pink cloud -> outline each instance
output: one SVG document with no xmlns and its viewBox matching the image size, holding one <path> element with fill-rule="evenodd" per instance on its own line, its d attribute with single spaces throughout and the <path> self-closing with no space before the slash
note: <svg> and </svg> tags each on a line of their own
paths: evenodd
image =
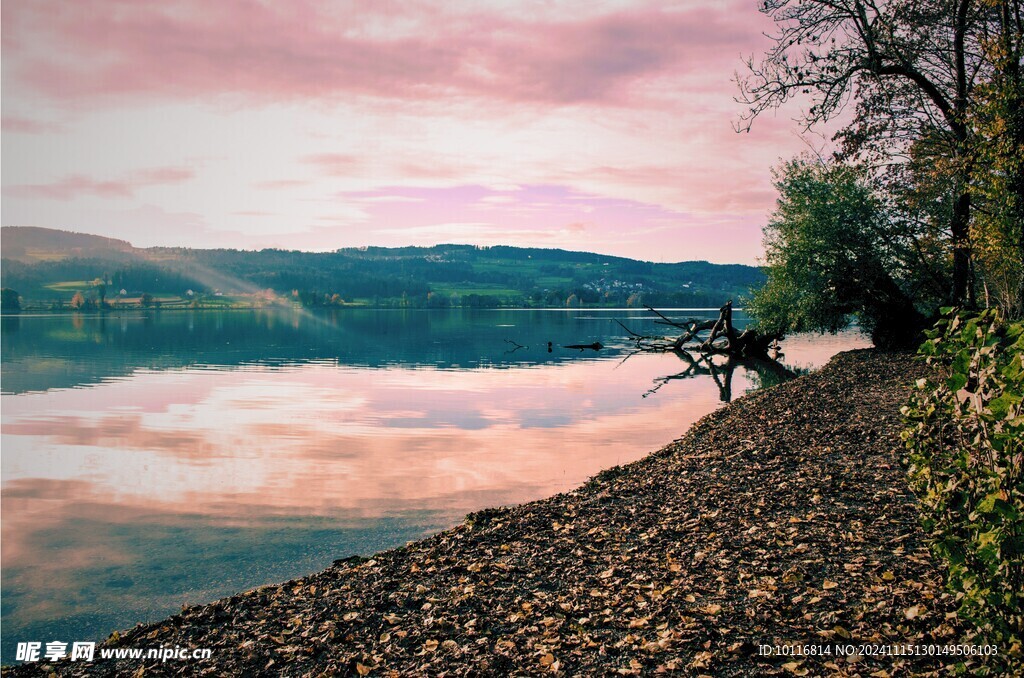
<svg viewBox="0 0 1024 678">
<path fill-rule="evenodd" d="M 750 32 L 738 18 L 745 16 L 724 4 L 716 9 L 701 8 L 678 11 L 643 9 L 624 11 L 575 22 L 511 24 L 500 31 L 515 36 L 512 40 L 497 40 L 490 49 L 481 52 L 480 62 L 497 76 L 484 86 L 489 93 L 503 98 L 503 93 L 512 93 L 513 98 L 558 103 L 598 102 L 627 103 L 632 89 L 652 79 L 704 70 L 710 61 L 726 56 L 733 60 L 750 41 Z"/>
<path fill-rule="evenodd" d="M 369 222 L 388 225 L 377 228 L 372 234 L 348 232 L 344 245 L 431 245 L 442 243 L 560 247 L 651 259 L 652 243 L 657 243 L 660 260 L 708 259 L 712 261 L 753 263 L 760 254 L 760 219 L 732 211 L 703 216 L 669 209 L 659 205 L 592 194 L 557 185 L 525 185 L 514 191 L 500 192 L 484 186 L 466 185 L 447 188 L 409 187 L 385 187 L 372 191 L 342 193 L 337 197 L 343 202 L 358 203 L 368 210 Z M 350 216 L 326 214 L 319 221 L 332 224 L 321 238 L 353 224 Z M 389 196 L 389 201 L 372 201 L 376 196 Z"/>
<path fill-rule="evenodd" d="M 83 175 L 69 175 L 55 182 L 47 184 L 29 184 L 13 186 L 6 190 L 8 194 L 20 197 L 36 197 L 63 200 L 68 200 L 81 195 L 91 195 L 108 198 L 131 197 L 133 191 L 126 182 L 118 181 L 99 181 Z"/>
<path fill-rule="evenodd" d="M 193 178 L 195 174 L 192 169 L 183 167 L 161 167 L 157 168 L 138 170 L 129 181 L 136 186 L 170 183 L 178 183 Z"/>
<path fill-rule="evenodd" d="M 301 2 L 276 4 L 244 0 L 166 2 L 162 0 L 83 0 L 73 3 L 45 0 L 29 3 L 6 3 L 3 8 L 4 58 L 12 61 L 12 74 L 23 85 L 56 99 L 77 100 L 126 95 L 185 97 L 233 94 L 260 101 L 362 94 L 388 98 L 419 99 L 457 95 L 561 104 L 588 103 L 616 104 L 632 103 L 627 95 L 658 78 L 705 71 L 710 61 L 735 61 L 757 33 L 757 12 L 738 11 L 729 5 L 673 10 L 652 6 L 569 19 L 560 17 L 527 20 L 511 15 L 479 10 L 458 12 L 443 7 L 409 7 L 397 16 L 367 7 L 354 11 L 335 12 L 329 3 Z"/>
<path fill-rule="evenodd" d="M 278 179 L 276 180 L 271 180 L 256 182 L 253 186 L 258 189 L 265 190 L 269 190 L 288 189 L 308 185 L 310 181 L 299 179 Z"/>
<path fill-rule="evenodd" d="M 322 174 L 330 176 L 350 176 L 363 168 L 365 164 L 364 158 L 351 154 L 331 153 L 309 155 L 301 158 L 302 162 L 316 167 Z"/>
<path fill-rule="evenodd" d="M 120 179 L 112 180 L 100 180 L 80 174 L 69 175 L 57 181 L 46 184 L 25 184 L 12 186 L 4 191 L 12 196 L 67 200 L 87 195 L 105 198 L 131 198 L 138 189 L 156 185 L 179 183 L 194 178 L 194 170 L 183 167 L 160 167 L 139 170 Z"/>
<path fill-rule="evenodd" d="M 55 123 L 16 116 L 2 116 L 2 130 L 6 132 L 30 134 L 42 134 L 55 133 L 60 131 L 61 127 Z"/>
<path fill-rule="evenodd" d="M 715 212 L 721 211 L 762 214 L 773 204 L 776 194 L 771 187 L 769 174 L 761 168 L 752 168 L 738 164 L 724 171 L 709 173 L 704 166 L 691 167 L 684 164 L 679 166 L 599 167 L 588 169 L 586 175 L 593 178 L 602 178 L 621 186 L 647 187 L 652 186 L 679 186 L 679 191 L 701 196 L 700 203 L 701 210 Z"/>
</svg>

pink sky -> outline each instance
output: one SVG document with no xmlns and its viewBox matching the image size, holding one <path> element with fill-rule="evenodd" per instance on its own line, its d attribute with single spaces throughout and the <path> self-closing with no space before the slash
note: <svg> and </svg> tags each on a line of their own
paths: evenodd
<svg viewBox="0 0 1024 678">
<path fill-rule="evenodd" d="M 621 2 L 258 2 L 251 0 L 37 0 L 3 3 L 3 225 L 34 225 L 96 233 L 129 240 L 138 246 L 165 245 L 332 249 L 343 246 L 459 243 L 565 247 L 660 261 L 695 260 L 754 263 L 761 253 L 761 227 L 774 202 L 769 167 L 807 148 L 789 112 L 759 120 L 749 135 L 731 130 L 741 111 L 733 80 L 745 57 L 763 50 L 770 27 L 753 1 Z"/>
</svg>

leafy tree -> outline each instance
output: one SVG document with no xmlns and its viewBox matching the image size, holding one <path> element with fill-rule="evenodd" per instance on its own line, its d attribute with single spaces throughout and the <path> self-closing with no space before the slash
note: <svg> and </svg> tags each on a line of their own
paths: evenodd
<svg viewBox="0 0 1024 678">
<path fill-rule="evenodd" d="M 978 208 L 971 234 L 983 280 L 985 294 L 1010 317 L 1024 317 L 1024 76 L 1021 65 L 1024 60 L 1023 10 L 1021 1 L 988 0 L 998 13 L 997 29 L 983 45 L 987 59 L 993 64 L 993 77 L 979 88 L 979 102 L 970 119 L 976 132 L 976 153 L 972 165 L 974 194 Z"/>
<path fill-rule="evenodd" d="M 500 306 L 500 299 L 491 295 L 468 294 L 462 297 L 461 306 L 469 308 L 495 308 Z"/>
<path fill-rule="evenodd" d="M 72 309 L 78 310 L 83 308 L 86 302 L 84 295 L 80 291 L 76 291 L 71 300 L 70 305 Z"/>
<path fill-rule="evenodd" d="M 969 623 L 967 643 L 993 644 L 1006 649 L 988 660 L 981 675 L 1022 675 L 1021 643 L 1024 638 L 1024 380 L 1024 323 L 1008 323 L 995 309 L 977 314 L 949 313 L 928 334 L 919 351 L 933 368 L 929 379 L 921 379 L 909 404 L 902 410 L 909 426 L 902 435 L 908 451 L 909 481 L 919 500 L 923 526 L 934 551 L 948 566 L 947 586 L 956 594 L 960 619 Z"/>
<path fill-rule="evenodd" d="M 777 206 L 764 232 L 768 281 L 754 296 L 750 307 L 757 320 L 759 329 L 769 334 L 813 330 L 834 332 L 846 325 L 854 314 L 859 317 L 877 345 L 887 347 L 911 345 L 924 324 L 924 316 L 912 301 L 911 292 L 919 294 L 929 283 L 905 258 L 912 248 L 902 246 L 899 238 L 893 238 L 890 213 L 862 170 L 846 165 L 801 158 L 789 161 L 775 172 L 775 185 L 780 193 Z"/>
<path fill-rule="evenodd" d="M 431 291 L 427 294 L 426 304 L 428 308 L 446 308 L 451 305 L 451 301 L 449 297 L 441 293 Z"/>
<path fill-rule="evenodd" d="M 931 215 L 942 220 L 941 229 L 949 235 L 952 264 L 948 300 L 956 305 L 973 302 L 970 226 L 972 209 L 970 182 L 974 128 L 969 122 L 969 112 L 978 101 L 978 84 L 992 77 L 993 63 L 985 57 L 984 42 L 999 22 L 997 4 L 1018 4 L 961 0 L 897 0 L 881 3 L 870 0 L 765 0 L 760 10 L 774 20 L 779 30 L 761 64 L 749 63 L 750 75 L 741 82 L 741 100 L 750 106 L 746 122 L 797 97 L 810 97 L 803 121 L 808 127 L 829 121 L 842 111 L 852 95 L 855 102 L 855 120 L 840 132 L 845 157 L 865 159 L 874 166 L 896 167 L 890 181 L 903 181 L 902 191 L 913 190 L 922 179 L 924 189 L 943 185 L 942 206 Z M 914 155 L 923 161 L 910 171 L 905 162 Z"/>
<path fill-rule="evenodd" d="M 916 314 L 934 315 L 943 303 L 972 307 L 980 300 L 1001 307 L 1008 317 L 1024 317 L 1024 1 L 1010 0 L 764 0 L 760 10 L 776 22 L 775 43 L 760 62 L 748 61 L 749 75 L 740 81 L 741 99 L 749 108 L 743 119 L 747 128 L 758 115 L 799 98 L 806 106 L 800 119 L 807 129 L 832 121 L 852 102 L 853 112 L 837 135 L 836 161 L 860 166 L 865 192 L 869 184 L 881 217 L 834 233 L 835 239 L 819 237 L 828 230 L 808 227 L 815 219 L 794 220 L 779 211 L 768 233 L 770 282 L 754 303 L 765 326 L 835 328 L 849 312 L 857 312 L 882 342 L 904 343 L 897 317 L 908 318 L 907 330 L 917 322 Z M 888 277 L 910 305 L 892 292 L 873 299 L 857 294 L 833 274 L 843 269 L 882 284 Z M 797 183 L 790 183 L 779 205 L 794 207 Z M 814 256 L 805 247 L 818 237 L 823 256 Z M 808 212 L 828 212 L 827 201 Z M 838 174 L 817 179 L 832 182 Z"/>
<path fill-rule="evenodd" d="M 105 283 L 102 279 L 97 279 L 93 281 L 93 286 L 98 296 L 98 303 L 100 307 L 104 307 L 106 304 L 107 287 Z"/>
<path fill-rule="evenodd" d="M 2 288 L 0 291 L 0 310 L 10 312 L 19 311 L 21 308 L 20 297 L 17 291 L 9 288 Z"/>
</svg>

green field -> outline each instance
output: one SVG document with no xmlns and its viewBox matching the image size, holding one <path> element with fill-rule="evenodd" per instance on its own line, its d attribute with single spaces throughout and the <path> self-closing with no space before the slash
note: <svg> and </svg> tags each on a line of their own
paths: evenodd
<svg viewBox="0 0 1024 678">
<path fill-rule="evenodd" d="M 514 299 L 522 298 L 524 292 L 514 289 L 497 285 L 489 285 L 477 283 L 432 283 L 431 286 L 433 291 L 440 294 L 451 296 L 456 294 L 462 296 L 473 294 L 480 295 L 484 295 Z"/>
<path fill-rule="evenodd" d="M 84 291 L 92 288 L 93 286 L 91 281 L 64 281 L 62 282 L 56 282 L 45 285 L 44 288 L 55 291 L 72 293 L 76 291 Z"/>
</svg>

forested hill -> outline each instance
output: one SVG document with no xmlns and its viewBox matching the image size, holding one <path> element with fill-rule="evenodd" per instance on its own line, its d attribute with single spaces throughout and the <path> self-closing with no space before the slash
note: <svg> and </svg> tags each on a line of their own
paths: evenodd
<svg viewBox="0 0 1024 678">
<path fill-rule="evenodd" d="M 728 298 L 741 299 L 765 280 L 759 268 L 742 265 L 721 265 L 705 262 L 653 263 L 606 255 L 561 250 L 499 246 L 440 245 L 432 247 L 344 248 L 333 252 L 317 253 L 271 249 L 252 251 L 227 249 L 135 248 L 123 241 L 49 229 L 6 227 L 2 229 L 2 287 L 15 289 L 26 303 L 67 304 L 77 294 L 100 305 L 146 298 L 165 303 L 197 302 L 243 303 L 247 300 L 297 300 L 308 306 L 357 304 L 391 306 L 540 306 L 605 305 L 718 306 Z"/>
</svg>

